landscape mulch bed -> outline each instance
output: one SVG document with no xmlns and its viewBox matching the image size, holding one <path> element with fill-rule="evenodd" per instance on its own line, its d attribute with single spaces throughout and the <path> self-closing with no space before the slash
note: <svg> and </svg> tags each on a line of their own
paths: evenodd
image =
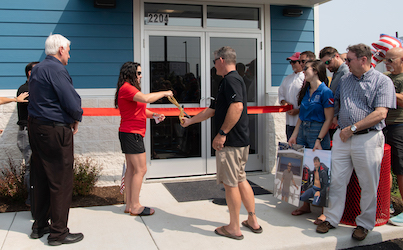
<svg viewBox="0 0 403 250">
<path fill-rule="evenodd" d="M 88 196 L 73 197 L 72 203 L 71 207 L 83 207 L 100 206 L 120 204 L 124 203 L 123 195 L 120 194 L 120 186 L 111 186 L 109 187 L 95 187 Z M 0 213 L 5 212 L 25 211 L 29 211 L 31 209 L 25 205 L 24 202 L 17 203 L 13 203 L 7 202 L 1 199 L 0 200 Z"/>
</svg>

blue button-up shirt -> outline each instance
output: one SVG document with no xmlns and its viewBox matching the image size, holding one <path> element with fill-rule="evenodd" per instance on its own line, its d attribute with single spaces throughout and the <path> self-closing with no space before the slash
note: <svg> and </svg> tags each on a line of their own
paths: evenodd
<svg viewBox="0 0 403 250">
<path fill-rule="evenodd" d="M 45 121 L 57 122 L 70 124 L 82 120 L 83 111 L 81 107 L 81 99 L 80 97 L 74 88 L 71 77 L 63 64 L 57 59 L 57 58 L 48 55 L 44 60 L 33 68 L 28 85 L 29 89 L 29 96 L 28 115 L 33 118 L 39 119 Z"/>
<path fill-rule="evenodd" d="M 340 108 L 338 116 L 338 123 L 341 128 L 342 129 L 354 124 L 363 119 L 371 113 L 378 107 L 395 108 L 396 106 L 396 97 L 393 83 L 389 77 L 372 68 L 366 72 L 359 78 L 352 74 L 351 72 L 343 76 L 340 81 L 335 97 L 340 103 Z M 371 128 L 373 129 L 381 130 L 385 127 L 385 123 L 383 120 Z"/>
</svg>

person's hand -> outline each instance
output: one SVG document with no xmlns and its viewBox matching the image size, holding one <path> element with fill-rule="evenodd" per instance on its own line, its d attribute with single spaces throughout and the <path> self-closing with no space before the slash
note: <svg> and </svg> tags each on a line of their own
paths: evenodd
<svg viewBox="0 0 403 250">
<path fill-rule="evenodd" d="M 180 125 L 185 128 L 185 127 L 189 127 L 187 126 L 191 125 L 191 122 L 189 118 L 185 117 L 182 118 L 182 123 Z"/>
<path fill-rule="evenodd" d="M 315 144 L 312 150 L 313 151 L 315 151 L 317 149 L 322 150 L 321 142 L 318 140 L 317 141 L 316 139 Z"/>
<path fill-rule="evenodd" d="M 155 113 L 153 116 L 153 118 L 157 118 L 158 122 L 158 123 L 164 121 L 166 117 L 164 116 L 166 115 L 162 114 Z"/>
<path fill-rule="evenodd" d="M 320 191 L 316 191 L 314 196 L 319 197 L 320 197 Z"/>
<path fill-rule="evenodd" d="M 351 130 L 351 126 L 349 126 L 347 127 L 342 130 L 341 131 L 339 135 L 341 140 L 343 141 L 341 142 L 346 142 L 353 134 L 353 132 Z"/>
<path fill-rule="evenodd" d="M 0 134 L 4 133 L 3 132 L 2 128 L 1 130 L 0 128 Z"/>
<path fill-rule="evenodd" d="M 217 134 L 214 139 L 212 145 L 213 148 L 218 151 L 222 149 L 224 146 L 224 144 L 226 140 L 226 136 L 218 134 Z"/>
<path fill-rule="evenodd" d="M 296 144 L 296 137 L 291 136 L 288 142 L 289 145 L 291 146 L 295 144 Z"/>
<path fill-rule="evenodd" d="M 299 109 L 292 109 L 286 112 L 286 113 L 292 116 L 294 116 L 298 114 L 299 114 Z"/>
<path fill-rule="evenodd" d="M 170 90 L 166 91 L 164 91 L 165 93 L 164 92 L 164 97 L 171 96 L 173 96 L 173 92 Z"/>
<path fill-rule="evenodd" d="M 16 102 L 27 102 L 29 101 L 24 99 L 29 96 L 29 93 L 27 92 L 23 92 L 25 93 L 21 93 L 17 98 L 16 96 Z"/>
<path fill-rule="evenodd" d="M 338 121 L 337 117 L 333 117 L 332 123 L 330 127 L 330 129 L 336 129 L 338 125 Z"/>
<path fill-rule="evenodd" d="M 73 135 L 75 135 L 78 131 L 78 127 L 79 121 L 75 121 L 72 125 L 71 123 L 71 127 L 73 131 Z"/>
</svg>

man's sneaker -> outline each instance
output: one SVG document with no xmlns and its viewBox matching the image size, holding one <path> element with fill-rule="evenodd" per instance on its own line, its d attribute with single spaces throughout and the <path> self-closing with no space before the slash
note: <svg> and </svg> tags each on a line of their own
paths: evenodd
<svg viewBox="0 0 403 250">
<path fill-rule="evenodd" d="M 46 234 L 50 233 L 50 229 L 47 225 L 47 227 L 41 228 L 35 228 L 33 229 L 31 235 L 29 236 L 33 239 L 38 239 L 44 236 L 44 234 Z"/>
<path fill-rule="evenodd" d="M 353 231 L 352 238 L 356 239 L 357 240 L 361 241 L 365 239 L 368 233 L 368 230 L 360 226 L 357 226 Z"/>
<path fill-rule="evenodd" d="M 335 227 L 331 225 L 328 221 L 324 221 L 324 222 L 318 225 L 316 229 L 316 232 L 321 233 L 327 233 L 330 229 L 334 229 Z"/>
</svg>

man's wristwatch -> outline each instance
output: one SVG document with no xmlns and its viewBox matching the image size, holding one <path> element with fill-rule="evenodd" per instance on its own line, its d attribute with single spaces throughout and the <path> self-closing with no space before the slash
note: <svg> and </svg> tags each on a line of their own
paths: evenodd
<svg viewBox="0 0 403 250">
<path fill-rule="evenodd" d="M 220 129 L 218 133 L 221 135 L 226 136 L 227 136 L 227 132 L 226 134 L 223 130 Z"/>
<path fill-rule="evenodd" d="M 350 129 L 354 134 L 357 130 L 357 127 L 353 124 L 353 126 L 352 124 Z"/>
</svg>

